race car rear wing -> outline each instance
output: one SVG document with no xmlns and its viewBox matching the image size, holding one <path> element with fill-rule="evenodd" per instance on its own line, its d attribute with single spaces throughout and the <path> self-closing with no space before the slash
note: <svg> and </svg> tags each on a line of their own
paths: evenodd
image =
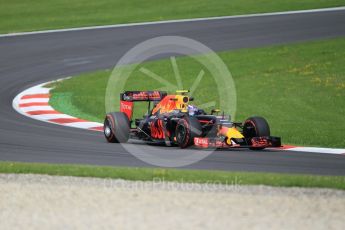
<svg viewBox="0 0 345 230">
<path fill-rule="evenodd" d="M 126 114 L 129 120 L 131 120 L 133 113 L 134 102 L 142 102 L 146 101 L 149 102 L 148 109 L 149 110 L 151 101 L 161 101 L 166 95 L 167 97 L 167 92 L 161 91 L 124 91 L 126 92 L 120 94 L 120 111 Z"/>
<path fill-rule="evenodd" d="M 167 92 L 163 91 L 125 91 L 125 92 L 120 94 L 120 100 L 123 101 L 129 101 L 133 102 L 138 101 L 161 101 L 166 95 L 167 97 Z"/>
</svg>

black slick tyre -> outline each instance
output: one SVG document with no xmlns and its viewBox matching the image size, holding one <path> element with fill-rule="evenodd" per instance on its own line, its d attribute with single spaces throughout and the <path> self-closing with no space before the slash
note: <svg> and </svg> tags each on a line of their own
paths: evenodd
<svg viewBox="0 0 345 230">
<path fill-rule="evenodd" d="M 121 112 L 113 112 L 107 114 L 104 121 L 104 127 L 103 129 L 106 140 L 111 143 L 124 143 L 128 141 L 130 132 L 130 127 L 128 118 L 125 113 Z"/>
<path fill-rule="evenodd" d="M 202 132 L 202 128 L 200 123 L 197 118 L 193 117 L 184 117 L 179 120 L 175 130 L 176 138 L 177 145 L 181 148 L 186 148 L 194 144 L 194 137 L 196 137 L 201 136 Z"/>
<path fill-rule="evenodd" d="M 259 137 L 270 136 L 270 130 L 268 122 L 263 117 L 255 116 L 254 116 L 247 119 L 246 120 L 243 124 L 243 134 L 246 139 L 249 139 L 255 137 Z M 249 149 L 256 150 L 260 150 L 265 148 L 258 147 L 252 148 Z"/>
</svg>

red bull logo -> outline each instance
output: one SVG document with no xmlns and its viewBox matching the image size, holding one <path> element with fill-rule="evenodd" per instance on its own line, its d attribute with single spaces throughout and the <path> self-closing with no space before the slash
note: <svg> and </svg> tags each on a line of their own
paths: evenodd
<svg viewBox="0 0 345 230">
<path fill-rule="evenodd" d="M 155 122 L 151 122 L 150 129 L 151 127 L 151 137 L 157 139 L 164 139 L 165 137 L 165 135 L 163 129 L 163 122 L 162 120 L 158 120 Z"/>
</svg>

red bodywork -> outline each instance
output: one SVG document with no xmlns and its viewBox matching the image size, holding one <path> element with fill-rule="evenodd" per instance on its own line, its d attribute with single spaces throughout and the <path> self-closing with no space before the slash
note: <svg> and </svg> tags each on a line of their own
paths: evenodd
<svg viewBox="0 0 345 230">
<path fill-rule="evenodd" d="M 133 114 L 133 110 L 134 102 L 132 101 L 120 101 L 120 112 L 122 112 L 126 114 L 129 120 L 131 120 Z"/>
</svg>

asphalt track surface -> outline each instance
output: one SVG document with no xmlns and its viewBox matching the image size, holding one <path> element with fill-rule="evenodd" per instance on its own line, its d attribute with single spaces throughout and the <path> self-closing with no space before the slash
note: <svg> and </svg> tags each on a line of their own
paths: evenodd
<svg viewBox="0 0 345 230">
<path fill-rule="evenodd" d="M 18 93 L 31 86 L 51 80 L 84 72 L 113 67 L 123 54 L 135 45 L 147 39 L 164 35 L 183 36 L 198 40 L 216 51 L 255 47 L 345 36 L 345 11 L 325 12 L 230 19 L 150 25 L 90 30 L 7 37 L 0 37 L 0 160 L 7 161 L 62 163 L 69 163 L 118 166 L 136 166 L 143 167 L 152 165 L 144 163 L 125 151 L 119 144 L 107 144 L 101 133 L 59 126 L 38 121 L 22 116 L 12 109 L 12 100 Z M 345 175 L 345 155 L 338 155 L 296 152 L 232 150 L 232 151 L 217 151 L 201 161 L 186 167 L 196 169 L 268 172 L 302 173 L 311 174 Z"/>
</svg>

